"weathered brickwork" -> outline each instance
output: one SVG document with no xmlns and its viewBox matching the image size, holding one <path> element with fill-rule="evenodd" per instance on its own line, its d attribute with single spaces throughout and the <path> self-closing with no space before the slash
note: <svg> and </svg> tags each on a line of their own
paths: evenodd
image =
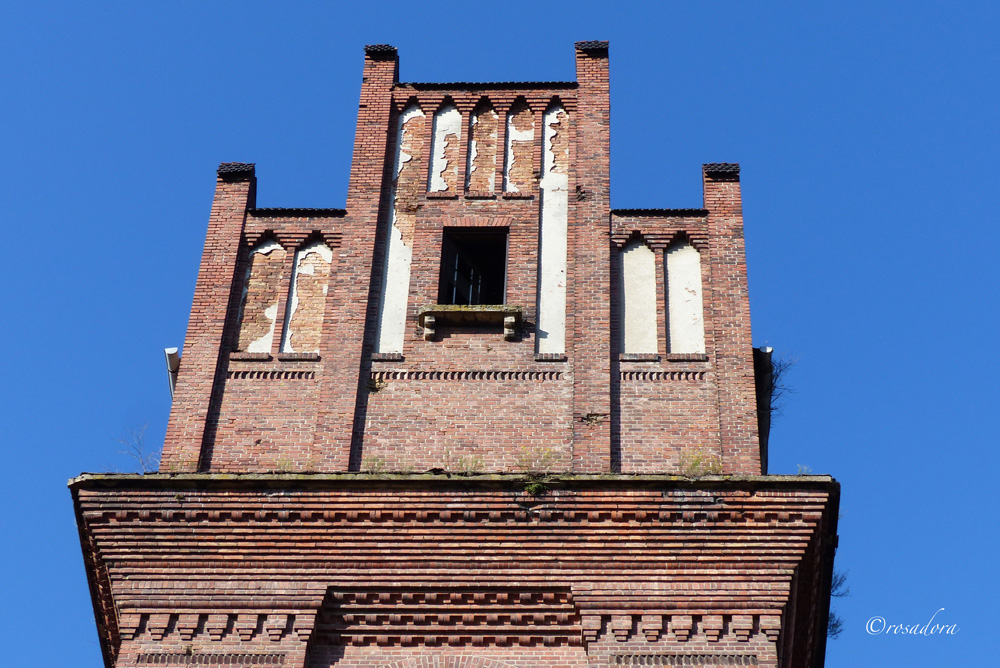
<svg viewBox="0 0 1000 668">
<path fill-rule="evenodd" d="M 105 573 L 117 611 L 98 620 L 104 638 L 118 638 L 116 666 L 135 666 L 151 655 L 253 655 L 295 666 L 381 666 L 425 659 L 502 660 L 512 666 L 608 665 L 629 656 L 695 656 L 750 657 L 760 666 L 810 665 L 816 642 L 782 648 L 783 629 L 794 627 L 792 612 L 821 605 L 823 571 L 814 567 L 830 549 L 823 538 L 836 523 L 836 484 L 826 477 L 672 480 L 667 477 L 549 477 L 543 493 L 529 488 L 530 476 L 313 476 L 195 476 L 83 476 L 72 483 L 82 529 L 90 538 L 84 555 L 95 570 Z"/>
<path fill-rule="evenodd" d="M 610 112 L 608 42 L 579 42 L 575 82 L 400 83 L 396 50 L 386 45 L 367 46 L 345 209 L 256 208 L 253 164 L 221 164 L 159 475 L 83 475 L 70 483 L 107 667 L 142 666 L 257 666 L 291 668 L 587 668 L 594 666 L 822 666 L 840 487 L 828 476 L 762 476 L 738 164 L 705 164 L 703 208 L 642 210 L 610 208 Z"/>
<path fill-rule="evenodd" d="M 533 161 L 534 153 L 535 127 L 534 115 L 524 99 L 517 99 L 507 114 L 507 146 L 505 160 L 505 173 L 504 188 L 505 192 L 530 192 L 534 177 L 533 173 L 534 169 Z"/>
<path fill-rule="evenodd" d="M 275 331 L 279 316 L 279 291 L 283 284 L 286 252 L 275 240 L 267 240 L 252 249 L 250 255 L 250 267 L 245 277 L 239 332 L 239 340 L 236 350 L 249 352 L 270 353 Z"/>
<path fill-rule="evenodd" d="M 499 116 L 488 99 L 484 99 L 477 105 L 470 118 L 470 128 L 469 163 L 467 183 L 467 190 L 472 193 L 480 193 L 487 196 L 495 193 L 496 185 L 497 151 Z"/>
<path fill-rule="evenodd" d="M 321 239 L 302 248 L 296 253 L 294 269 L 281 348 L 281 353 L 319 353 L 321 342 L 321 335 L 329 283 L 329 275 L 332 262 L 332 251 Z"/>
</svg>

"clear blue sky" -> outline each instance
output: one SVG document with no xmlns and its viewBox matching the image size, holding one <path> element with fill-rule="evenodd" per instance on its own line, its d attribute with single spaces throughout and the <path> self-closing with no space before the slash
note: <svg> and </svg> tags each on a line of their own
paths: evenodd
<svg viewBox="0 0 1000 668">
<path fill-rule="evenodd" d="M 574 40 L 611 40 L 612 112 L 612 200 L 615 207 L 700 207 L 700 164 L 719 160 L 742 163 L 754 340 L 798 361 L 788 380 L 795 389 L 772 432 L 772 473 L 795 473 L 800 465 L 835 476 L 844 485 L 838 568 L 848 571 L 852 596 L 835 602 L 846 631 L 829 645 L 828 667 L 969 666 L 1000 651 L 997 562 L 998 376 L 998 197 L 994 169 L 1000 150 L 1000 5 L 991 2 L 713 3 L 544 2 L 540 3 L 141 3 L 7 2 L 0 9 L 0 188 L 4 209 L 2 345 L 10 354 L 0 383 L 2 448 L 0 641 L 6 667 L 102 665 L 66 480 L 82 471 L 130 470 L 115 438 L 147 422 L 149 443 L 161 443 L 169 406 L 161 348 L 182 343 L 219 161 L 257 162 L 260 206 L 344 206 L 364 43 L 387 42 L 399 47 L 403 81 L 572 80 Z M 938 620 L 960 625 L 958 635 L 930 638 L 870 636 L 864 623 L 879 614 L 892 623 L 922 623 L 941 607 Z"/>
</svg>

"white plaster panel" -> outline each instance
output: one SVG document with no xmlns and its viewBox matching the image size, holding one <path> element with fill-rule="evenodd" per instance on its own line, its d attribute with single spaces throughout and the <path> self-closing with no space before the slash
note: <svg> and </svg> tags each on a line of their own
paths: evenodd
<svg viewBox="0 0 1000 668">
<path fill-rule="evenodd" d="M 453 104 L 441 108 L 435 114 L 433 120 L 433 140 L 429 192 L 443 192 L 449 189 L 448 181 L 453 184 L 457 182 L 458 165 L 456 159 L 449 165 L 447 149 L 451 147 L 457 147 L 460 139 L 462 120 L 460 111 Z M 446 172 L 451 178 L 446 178 Z"/>
<path fill-rule="evenodd" d="M 270 321 L 270 328 L 266 334 L 248 344 L 247 348 L 247 352 L 252 353 L 270 353 L 277 318 L 278 304 L 274 303 L 266 308 L 264 312 L 265 317 Z"/>
<path fill-rule="evenodd" d="M 557 132 L 566 132 L 567 115 L 561 106 L 548 109 L 543 119 L 543 173 L 539 184 L 541 213 L 540 234 L 539 274 L 537 344 L 539 353 L 565 353 L 566 293 L 568 217 L 568 142 L 563 142 L 565 149 L 557 153 L 553 147 L 553 141 Z"/>
<path fill-rule="evenodd" d="M 407 124 L 425 116 L 419 106 L 413 105 L 404 110 L 399 119 L 396 144 L 397 148 L 394 169 L 395 179 L 392 186 L 393 207 L 390 213 L 390 233 L 383 270 L 378 339 L 377 340 L 378 352 L 402 352 L 405 335 L 405 325 L 412 257 L 412 238 L 404 239 L 398 223 L 399 207 L 397 188 L 400 173 L 413 156 L 406 152 L 404 141 L 404 129 Z"/>
<path fill-rule="evenodd" d="M 534 142 L 535 131 L 533 123 L 530 128 L 520 130 L 515 127 L 515 114 L 508 114 L 507 119 L 505 157 L 505 165 L 503 179 L 504 192 L 519 192 L 518 185 L 510 180 L 510 175 L 514 168 L 515 160 L 515 152 L 514 147 L 516 142 Z"/>
<path fill-rule="evenodd" d="M 705 346 L 700 252 L 690 244 L 685 243 L 671 246 L 666 253 L 666 270 L 668 313 L 669 351 L 673 353 L 705 353 Z"/>
<path fill-rule="evenodd" d="M 257 353 L 270 353 L 277 316 L 278 305 L 276 301 L 264 310 L 264 315 L 270 322 L 270 328 L 268 333 L 249 343 L 246 352 Z M 262 242 L 250 251 L 251 261 L 248 265 L 243 284 L 243 291 L 241 303 L 245 306 L 253 265 L 252 258 L 254 254 L 268 255 L 275 250 L 283 250 L 282 246 L 273 239 L 269 239 Z M 241 310 L 240 317 L 241 324 L 244 315 Z"/>
<path fill-rule="evenodd" d="M 280 350 L 284 352 L 319 352 L 317 351 L 295 351 L 292 342 L 293 333 L 292 324 L 299 304 L 298 283 L 300 275 L 315 275 L 315 265 L 303 261 L 311 254 L 317 254 L 327 266 L 333 262 L 333 251 L 322 241 L 317 241 L 297 251 L 292 272 L 290 294 L 289 301 L 284 321 L 283 334 Z M 328 285 L 323 285 L 323 294 L 327 293 Z"/>
<path fill-rule="evenodd" d="M 466 188 L 470 187 L 474 173 L 477 169 L 477 159 L 479 155 L 476 127 L 480 122 L 480 116 L 484 114 L 489 114 L 495 121 L 499 117 L 496 111 L 491 108 L 473 114 L 470 121 L 469 147 L 468 164 L 466 183 Z M 492 169 L 488 179 L 488 191 L 493 192 L 495 188 L 496 170 L 496 152 L 494 151 L 492 158 Z M 497 131 L 493 131 L 490 136 L 495 145 Z"/>
<path fill-rule="evenodd" d="M 621 326 L 624 353 L 657 353 L 657 319 L 655 253 L 641 241 L 632 241 L 621 252 L 621 283 L 622 293 Z"/>
</svg>

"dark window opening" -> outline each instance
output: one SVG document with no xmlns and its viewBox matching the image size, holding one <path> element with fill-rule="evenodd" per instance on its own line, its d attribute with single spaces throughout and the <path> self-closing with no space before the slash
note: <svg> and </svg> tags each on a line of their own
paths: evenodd
<svg viewBox="0 0 1000 668">
<path fill-rule="evenodd" d="M 442 245 L 442 256 L 439 303 L 455 305 L 504 305 L 506 275 L 507 229 L 453 228 L 444 230 Z"/>
</svg>

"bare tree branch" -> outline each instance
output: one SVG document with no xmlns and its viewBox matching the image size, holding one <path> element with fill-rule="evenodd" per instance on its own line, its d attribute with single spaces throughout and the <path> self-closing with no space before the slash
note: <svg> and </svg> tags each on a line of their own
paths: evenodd
<svg viewBox="0 0 1000 668">
<path fill-rule="evenodd" d="M 119 453 L 131 458 L 136 462 L 139 473 L 145 474 L 150 473 L 155 473 L 158 469 L 160 453 L 154 450 L 147 449 L 145 442 L 145 433 L 148 423 L 137 428 L 131 429 L 116 441 L 125 449 L 120 449 Z"/>
</svg>

